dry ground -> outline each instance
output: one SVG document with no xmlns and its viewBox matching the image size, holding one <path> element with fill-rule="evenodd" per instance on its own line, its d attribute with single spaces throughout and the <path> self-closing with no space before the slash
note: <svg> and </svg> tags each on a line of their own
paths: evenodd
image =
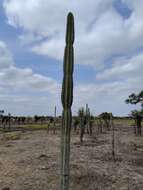
<svg viewBox="0 0 143 190">
<path fill-rule="evenodd" d="M 71 170 L 70 189 L 73 190 L 143 190 L 143 137 L 135 137 L 132 133 L 132 128 L 128 126 L 128 127 L 117 125 L 115 133 L 116 141 L 116 162 L 112 161 L 111 150 L 111 132 L 107 132 L 92 137 L 85 136 L 82 146 L 79 142 L 79 134 L 72 134 L 71 151 Z M 8 133 L 0 133 L 0 190 L 7 186 L 12 190 L 59 190 L 59 175 L 60 135 L 59 133 L 55 135 L 49 134 L 44 130 L 39 130 L 35 131 L 26 131 L 24 132 L 20 131 Z"/>
</svg>

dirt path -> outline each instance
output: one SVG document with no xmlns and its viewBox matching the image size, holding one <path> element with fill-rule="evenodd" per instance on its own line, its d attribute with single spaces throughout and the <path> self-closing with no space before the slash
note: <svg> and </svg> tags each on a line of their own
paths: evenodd
<svg viewBox="0 0 143 190">
<path fill-rule="evenodd" d="M 111 132 L 99 135 L 97 138 L 93 137 L 94 138 L 85 137 L 83 145 L 80 144 L 78 135 L 72 135 L 71 150 L 71 182 L 70 180 L 71 190 L 143 190 L 143 137 L 135 137 L 132 135 L 132 131 L 127 128 L 115 131 L 116 141 L 116 156 L 117 160 L 115 163 L 112 159 L 111 152 Z M 19 131 L 10 133 L 0 134 L 0 190 L 6 187 L 10 187 L 11 190 L 59 190 L 59 170 L 60 140 L 60 136 L 48 134 L 43 130 L 39 131 L 33 131 L 21 132 Z"/>
</svg>

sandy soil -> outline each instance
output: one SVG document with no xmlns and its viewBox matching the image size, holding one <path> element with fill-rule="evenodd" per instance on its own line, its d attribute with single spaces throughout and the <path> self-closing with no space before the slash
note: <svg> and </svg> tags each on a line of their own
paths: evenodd
<svg viewBox="0 0 143 190">
<path fill-rule="evenodd" d="M 113 161 L 111 153 L 111 132 L 106 132 L 103 134 L 92 136 L 94 137 L 85 136 L 82 146 L 79 142 L 79 134 L 72 134 L 71 151 L 71 168 L 70 189 L 73 190 L 143 190 L 143 137 L 135 137 L 132 132 L 132 128 L 130 127 L 117 126 L 115 131 L 116 147 L 116 162 Z M 0 190 L 7 186 L 12 190 L 59 190 L 59 166 L 60 144 L 60 134 L 52 135 L 54 134 L 47 134 L 47 132 L 43 130 L 31 131 L 24 132 L 20 131 L 8 133 L 0 133 Z"/>
</svg>

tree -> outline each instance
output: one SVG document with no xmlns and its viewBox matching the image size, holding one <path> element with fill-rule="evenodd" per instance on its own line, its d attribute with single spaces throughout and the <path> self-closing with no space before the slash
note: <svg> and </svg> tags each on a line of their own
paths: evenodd
<svg viewBox="0 0 143 190">
<path fill-rule="evenodd" d="M 102 119 L 103 119 L 105 126 L 109 131 L 110 129 L 110 121 L 112 113 L 104 112 L 102 113 L 98 116 Z"/>
<path fill-rule="evenodd" d="M 139 111 L 140 110 L 132 110 L 131 112 L 131 116 L 134 118 L 136 126 L 137 126 L 137 131 L 135 126 L 134 130 L 134 133 L 140 135 L 141 135 L 141 125 L 143 114 L 143 110 Z"/>
<path fill-rule="evenodd" d="M 142 109 L 143 107 L 143 91 L 142 91 L 137 94 L 133 93 L 130 95 L 129 95 L 128 99 L 127 99 L 124 101 L 128 104 L 131 103 L 129 104 L 134 104 L 141 103 Z"/>
<path fill-rule="evenodd" d="M 128 104 L 131 103 L 129 104 L 134 104 L 141 103 L 141 107 L 142 107 L 140 111 L 139 110 L 135 110 L 131 111 L 131 115 L 135 120 L 135 122 L 137 126 L 137 132 L 135 127 L 135 134 L 141 135 L 141 126 L 142 128 L 141 124 L 143 116 L 143 91 L 142 91 L 137 94 L 133 93 L 130 95 L 129 96 L 127 100 L 126 98 L 125 102 Z"/>
<path fill-rule="evenodd" d="M 34 122 L 37 123 L 39 119 L 39 118 L 36 114 L 34 117 Z"/>
</svg>

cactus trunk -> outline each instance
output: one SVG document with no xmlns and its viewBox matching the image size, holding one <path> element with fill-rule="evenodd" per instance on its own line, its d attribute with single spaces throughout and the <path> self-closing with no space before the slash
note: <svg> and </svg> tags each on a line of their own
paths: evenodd
<svg viewBox="0 0 143 190">
<path fill-rule="evenodd" d="M 61 95 L 63 109 L 62 120 L 61 140 L 61 186 L 60 190 L 68 190 L 69 188 L 69 171 L 70 151 L 70 132 L 71 128 L 72 116 L 71 108 L 73 100 L 73 75 L 74 55 L 73 45 L 74 41 L 74 18 L 72 13 L 69 13 L 67 19 L 67 24 L 66 41 L 66 45 L 64 55 L 64 63 L 63 70 L 64 74 L 62 88 L 62 97 Z"/>
</svg>

